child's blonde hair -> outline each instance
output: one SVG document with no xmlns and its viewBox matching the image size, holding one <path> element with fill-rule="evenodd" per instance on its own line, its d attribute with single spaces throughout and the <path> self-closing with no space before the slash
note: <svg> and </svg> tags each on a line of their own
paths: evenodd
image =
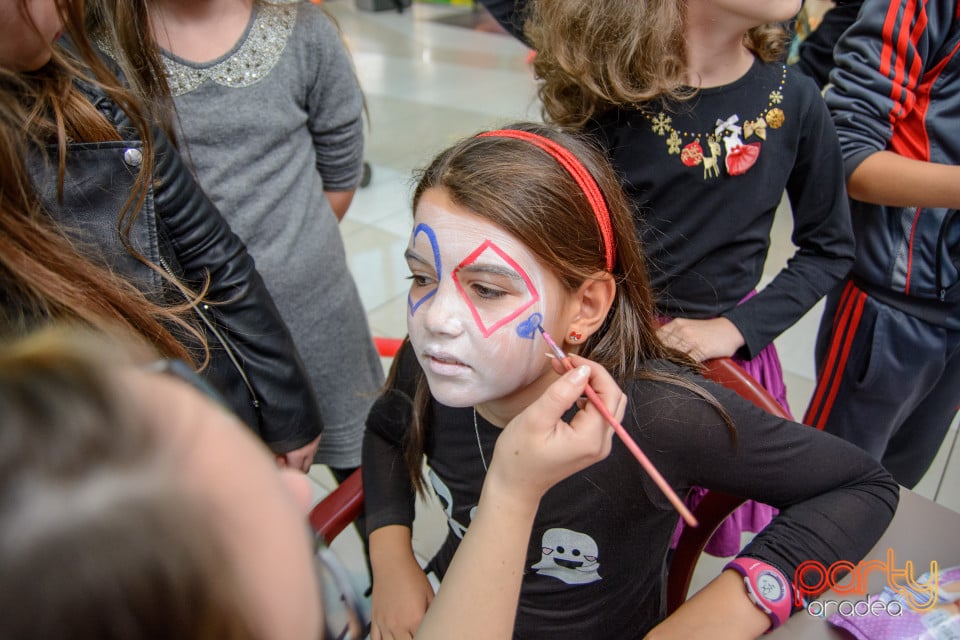
<svg viewBox="0 0 960 640">
<path fill-rule="evenodd" d="M 685 22 L 684 1 L 676 0 L 532 0 L 524 31 L 537 52 L 534 62 L 534 71 L 540 80 L 539 93 L 546 119 L 564 126 L 580 128 L 594 116 L 609 108 L 639 105 L 656 98 L 679 102 L 689 98 L 696 92 L 686 85 Z M 786 31 L 779 25 L 764 25 L 750 30 L 744 36 L 744 45 L 764 61 L 782 59 L 787 42 Z"/>
</svg>

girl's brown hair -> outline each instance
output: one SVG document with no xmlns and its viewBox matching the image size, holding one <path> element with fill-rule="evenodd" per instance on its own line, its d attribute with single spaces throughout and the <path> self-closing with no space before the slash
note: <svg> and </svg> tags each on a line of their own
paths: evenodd
<svg viewBox="0 0 960 640">
<path fill-rule="evenodd" d="M 86 0 L 85 19 L 86 30 L 95 40 L 97 45 L 107 51 L 119 68 L 130 91 L 140 99 L 148 118 L 163 127 L 165 134 L 176 143 L 174 123 L 175 110 L 165 68 L 151 28 L 149 2 L 142 0 Z"/>
<path fill-rule="evenodd" d="M 501 137 L 471 137 L 442 152 L 421 174 L 413 195 L 414 209 L 427 189 L 441 189 L 455 204 L 493 223 L 523 242 L 570 293 L 576 291 L 585 281 L 605 271 L 605 243 L 590 202 L 573 177 L 551 155 L 527 141 Z M 647 369 L 645 362 L 661 358 L 692 369 L 697 366 L 688 356 L 665 346 L 658 338 L 655 308 L 648 280 L 644 257 L 640 248 L 629 207 L 616 176 L 602 154 L 582 139 L 545 125 L 519 123 L 508 128 L 532 132 L 560 144 L 578 158 L 596 181 L 609 209 L 617 260 L 611 273 L 616 283 L 616 294 L 603 326 L 584 342 L 578 353 L 604 366 L 622 386 L 635 379 L 663 380 L 689 388 L 719 407 L 712 396 L 683 377 Z M 418 491 L 424 491 L 421 466 L 428 430 L 429 389 L 421 373 L 414 402 L 412 426 L 404 450 L 405 465 Z M 387 386 L 395 379 L 396 362 Z"/>
<path fill-rule="evenodd" d="M 176 480 L 179 456 L 162 436 L 162 417 L 142 409 L 124 390 L 122 360 L 132 363 L 115 332 L 109 339 L 86 332 L 49 330 L 17 343 L 0 346 L 0 517 L 0 590 L 4 595 L 4 615 L 0 617 L 0 638 L 42 638 L 111 639 L 152 637 L 243 640 L 253 639 L 221 538 L 208 510 Z M 141 353 L 150 353 L 131 337 Z"/>
<path fill-rule="evenodd" d="M 135 186 L 124 208 L 118 212 L 117 232 L 128 251 L 182 291 L 187 288 L 134 250 L 126 237 L 149 191 L 154 162 L 152 131 L 137 102 L 96 54 L 83 29 L 83 0 L 58 4 L 70 48 L 54 45 L 51 60 L 42 68 L 32 73 L 15 73 L 0 68 L 0 273 L 3 283 L 0 333 L 16 335 L 45 320 L 53 318 L 81 320 L 100 329 L 119 324 L 144 336 L 165 355 L 192 361 L 196 358 L 175 336 L 189 336 L 205 349 L 205 341 L 186 316 L 196 297 L 179 306 L 162 306 L 153 302 L 131 284 L 87 256 L 66 237 L 42 208 L 41 200 L 31 180 L 24 158 L 41 156 L 45 148 L 55 148 L 59 186 L 63 184 L 68 144 L 120 140 L 119 131 L 86 97 L 77 84 L 83 82 L 100 87 L 128 116 L 142 144 L 143 160 Z"/>
<path fill-rule="evenodd" d="M 686 85 L 685 27 L 684 1 L 674 0 L 532 0 L 525 26 L 525 34 L 537 52 L 533 69 L 540 81 L 539 92 L 546 118 L 560 125 L 579 128 L 606 109 L 639 105 L 656 98 L 680 102 L 694 96 L 696 91 Z M 779 25 L 765 25 L 750 30 L 744 37 L 744 44 L 764 61 L 778 60 L 784 55 L 787 40 L 785 31 Z"/>
</svg>

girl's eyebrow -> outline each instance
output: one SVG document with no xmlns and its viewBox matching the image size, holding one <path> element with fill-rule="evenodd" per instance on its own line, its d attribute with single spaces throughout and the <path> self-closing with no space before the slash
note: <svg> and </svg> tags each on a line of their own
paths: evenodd
<svg viewBox="0 0 960 640">
<path fill-rule="evenodd" d="M 473 262 L 467 265 L 458 268 L 457 271 L 472 273 L 485 273 L 505 277 L 514 280 L 523 280 L 522 276 L 514 270 L 506 266 Z"/>
<path fill-rule="evenodd" d="M 420 256 L 411 248 L 407 248 L 404 253 L 404 258 L 409 262 L 416 262 L 421 264 L 427 267 L 434 267 L 436 266 L 426 260 Z"/>
</svg>

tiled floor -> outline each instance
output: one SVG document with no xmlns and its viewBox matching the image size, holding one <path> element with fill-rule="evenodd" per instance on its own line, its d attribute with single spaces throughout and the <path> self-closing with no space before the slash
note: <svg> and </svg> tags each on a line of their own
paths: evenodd
<svg viewBox="0 0 960 640">
<path fill-rule="evenodd" d="M 325 6 L 338 21 L 353 58 L 367 101 L 369 122 L 366 157 L 372 168 L 372 184 L 359 191 L 341 227 L 351 266 L 375 335 L 399 337 L 405 335 L 406 268 L 402 256 L 411 226 L 409 195 L 412 172 L 453 141 L 484 129 L 518 120 L 540 118 L 534 81 L 527 63 L 527 49 L 510 37 L 499 33 L 490 21 L 464 7 L 417 4 L 401 13 L 393 11 L 372 12 L 356 10 L 353 0 L 326 0 Z M 814 369 L 812 348 L 820 313 L 819 305 L 777 340 L 789 391 L 789 400 L 795 415 L 802 415 L 813 387 Z M 956 450 L 945 478 L 944 465 L 949 447 L 945 446 L 929 474 L 917 490 L 960 512 L 960 449 Z M 766 274 L 774 274 L 792 252 L 789 213 L 778 218 Z M 426 554 L 443 537 L 446 524 L 435 510 L 426 509 L 417 524 L 417 547 Z M 362 574 L 358 540 L 348 535 L 338 542 L 339 551 Z M 695 587 L 716 574 L 720 564 L 708 561 L 695 579 Z M 449 22 L 478 23 L 476 29 L 452 26 Z M 314 476 L 329 487 L 329 479 L 316 467 Z M 957 423 L 946 441 L 952 445 Z"/>
</svg>

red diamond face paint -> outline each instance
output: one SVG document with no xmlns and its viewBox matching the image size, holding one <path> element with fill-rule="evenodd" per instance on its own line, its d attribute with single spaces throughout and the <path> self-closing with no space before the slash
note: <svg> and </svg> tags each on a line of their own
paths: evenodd
<svg viewBox="0 0 960 640">
<path fill-rule="evenodd" d="M 452 277 L 457 288 L 467 303 L 482 334 L 487 338 L 493 332 L 514 320 L 539 300 L 539 293 L 522 267 L 505 252 L 492 241 L 488 239 L 466 257 L 452 272 Z M 511 288 L 517 287 L 520 291 L 513 301 L 518 305 L 482 305 L 484 298 L 479 292 L 465 288 L 462 282 L 465 278 L 469 283 L 469 275 L 475 273 L 487 274 L 494 280 L 504 278 L 511 282 L 506 285 Z M 517 278 L 522 282 L 522 287 L 518 287 Z M 479 304 L 474 304 L 474 298 L 478 300 Z"/>
</svg>

